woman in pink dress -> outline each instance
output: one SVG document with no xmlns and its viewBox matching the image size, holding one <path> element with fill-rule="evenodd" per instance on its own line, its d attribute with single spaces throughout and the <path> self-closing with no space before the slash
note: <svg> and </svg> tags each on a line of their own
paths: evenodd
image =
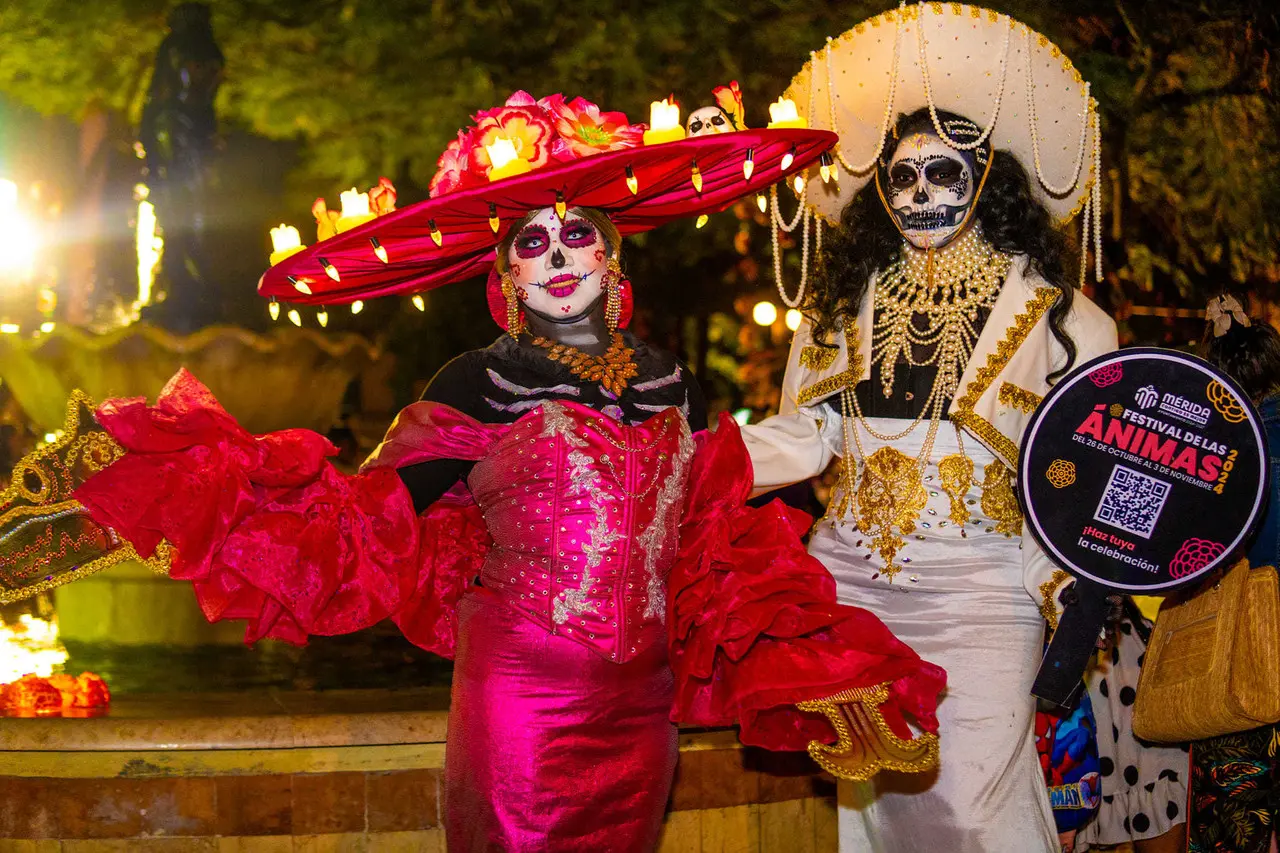
<svg viewBox="0 0 1280 853">
<path fill-rule="evenodd" d="M 190 580 L 207 617 L 247 619 L 247 641 L 350 632 L 391 617 L 412 642 L 455 660 L 445 771 L 447 840 L 450 851 L 652 851 L 677 761 L 676 722 L 740 726 L 743 743 L 809 751 L 833 773 L 864 779 L 882 767 L 925 770 L 936 762 L 936 737 L 908 729 L 908 716 L 929 733 L 944 673 L 921 660 L 868 612 L 836 604 L 833 582 L 799 542 L 809 518 L 780 504 L 747 508 L 753 473 L 735 423 L 725 416 L 711 434 L 700 389 L 682 363 L 627 333 L 632 291 L 620 274 L 620 238 L 676 217 L 715 210 L 814 161 L 835 138 L 824 132 L 759 130 L 639 147 L 641 129 L 583 102 L 516 94 L 504 107 L 482 113 L 443 157 L 431 199 L 325 240 L 271 269 L 258 288 L 266 295 L 327 304 L 428 288 L 488 270 L 490 307 L 504 333 L 491 346 L 455 358 L 433 379 L 422 400 L 404 409 L 358 476 L 341 475 L 325 460 L 335 452 L 323 437 L 300 429 L 255 437 L 241 429 L 194 377 L 180 372 L 151 407 L 142 399 L 107 401 L 95 416 L 125 454 L 78 489 L 76 499 L 144 555 L 172 548 L 171 577 Z M 527 173 L 503 179 L 494 168 L 494 138 L 514 140 Z M 754 159 L 754 176 L 744 179 L 743 159 Z"/>
</svg>

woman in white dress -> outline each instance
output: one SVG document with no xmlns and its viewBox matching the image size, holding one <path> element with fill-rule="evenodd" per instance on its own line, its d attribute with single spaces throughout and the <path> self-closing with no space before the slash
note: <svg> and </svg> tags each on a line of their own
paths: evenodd
<svg viewBox="0 0 1280 853">
<path fill-rule="evenodd" d="M 1068 581 L 1021 531 L 1021 517 L 1012 486 L 1024 421 L 1056 379 L 1072 366 L 1117 347 L 1115 324 L 1067 280 L 1064 269 L 1065 238 L 1053 226 L 1091 198 L 1096 121 L 1087 88 L 1052 44 L 1002 15 L 956 4 L 919 5 L 888 13 L 828 44 L 793 82 L 789 95 L 808 107 L 810 126 L 836 125 L 843 147 L 839 184 L 811 180 L 803 200 L 838 225 L 821 249 L 812 291 L 799 300 L 805 317 L 793 340 L 779 415 L 745 431 L 759 492 L 814 476 L 839 456 L 844 470 L 826 517 L 813 531 L 809 549 L 831 570 L 842 599 L 873 611 L 916 651 L 948 670 L 948 688 L 939 707 L 941 758 L 937 771 L 909 776 L 883 772 L 873 782 L 841 784 L 841 851 L 900 853 L 1057 853 L 1058 841 L 1034 745 L 1032 684 L 1043 646 L 1045 617 L 1054 620 Z M 1040 122 L 1057 130 L 1051 145 L 1026 126 L 1033 90 Z M 926 57 L 933 86 L 925 85 L 920 58 Z M 994 114 L 1000 117 L 989 129 L 976 125 Z M 1029 64 L 1036 75 L 1036 87 L 1026 85 Z M 862 175 L 854 168 L 874 149 Z"/>
</svg>

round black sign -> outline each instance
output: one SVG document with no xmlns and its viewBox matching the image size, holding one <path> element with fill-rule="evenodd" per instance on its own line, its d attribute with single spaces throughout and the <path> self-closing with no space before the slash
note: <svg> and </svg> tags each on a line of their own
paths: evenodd
<svg viewBox="0 0 1280 853">
<path fill-rule="evenodd" d="M 1259 416 L 1235 383 L 1201 359 L 1171 350 L 1140 348 L 1108 354 L 1080 366 L 1062 379 L 1035 411 L 1024 433 L 1019 469 L 1019 492 L 1028 529 L 1053 560 L 1070 572 L 1120 591 L 1154 591 L 1181 585 L 1241 555 L 1244 540 L 1258 519 L 1267 495 L 1267 450 Z"/>
</svg>

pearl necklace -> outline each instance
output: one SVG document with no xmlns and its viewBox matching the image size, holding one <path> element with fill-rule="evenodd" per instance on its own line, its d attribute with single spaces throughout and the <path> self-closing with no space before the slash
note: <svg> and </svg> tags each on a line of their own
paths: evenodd
<svg viewBox="0 0 1280 853">
<path fill-rule="evenodd" d="M 942 250 L 924 252 L 910 248 L 877 279 L 874 296 L 875 318 L 872 337 L 873 363 L 879 363 L 884 396 L 892 397 L 896 365 L 900 360 L 911 366 L 938 366 L 934 384 L 922 410 L 937 408 L 954 394 L 978 335 L 976 324 L 979 310 L 993 306 L 1011 265 L 1011 258 L 996 251 L 975 226 Z M 917 361 L 914 347 L 934 347 L 927 357 Z M 923 330 L 915 324 L 915 317 L 925 318 Z"/>
</svg>

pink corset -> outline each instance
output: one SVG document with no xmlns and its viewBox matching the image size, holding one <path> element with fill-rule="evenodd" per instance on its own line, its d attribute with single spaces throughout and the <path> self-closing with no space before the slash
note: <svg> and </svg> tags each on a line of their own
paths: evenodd
<svg viewBox="0 0 1280 853">
<path fill-rule="evenodd" d="M 627 661 L 661 639 L 666 605 L 664 586 L 676 552 L 688 470 L 694 448 L 688 424 L 674 408 L 629 427 L 576 403 L 545 402 L 540 417 L 522 418 L 475 465 L 467 481 L 494 542 L 481 570 L 482 585 L 501 594 L 508 603 L 551 632 L 560 633 L 617 662 Z"/>
</svg>

